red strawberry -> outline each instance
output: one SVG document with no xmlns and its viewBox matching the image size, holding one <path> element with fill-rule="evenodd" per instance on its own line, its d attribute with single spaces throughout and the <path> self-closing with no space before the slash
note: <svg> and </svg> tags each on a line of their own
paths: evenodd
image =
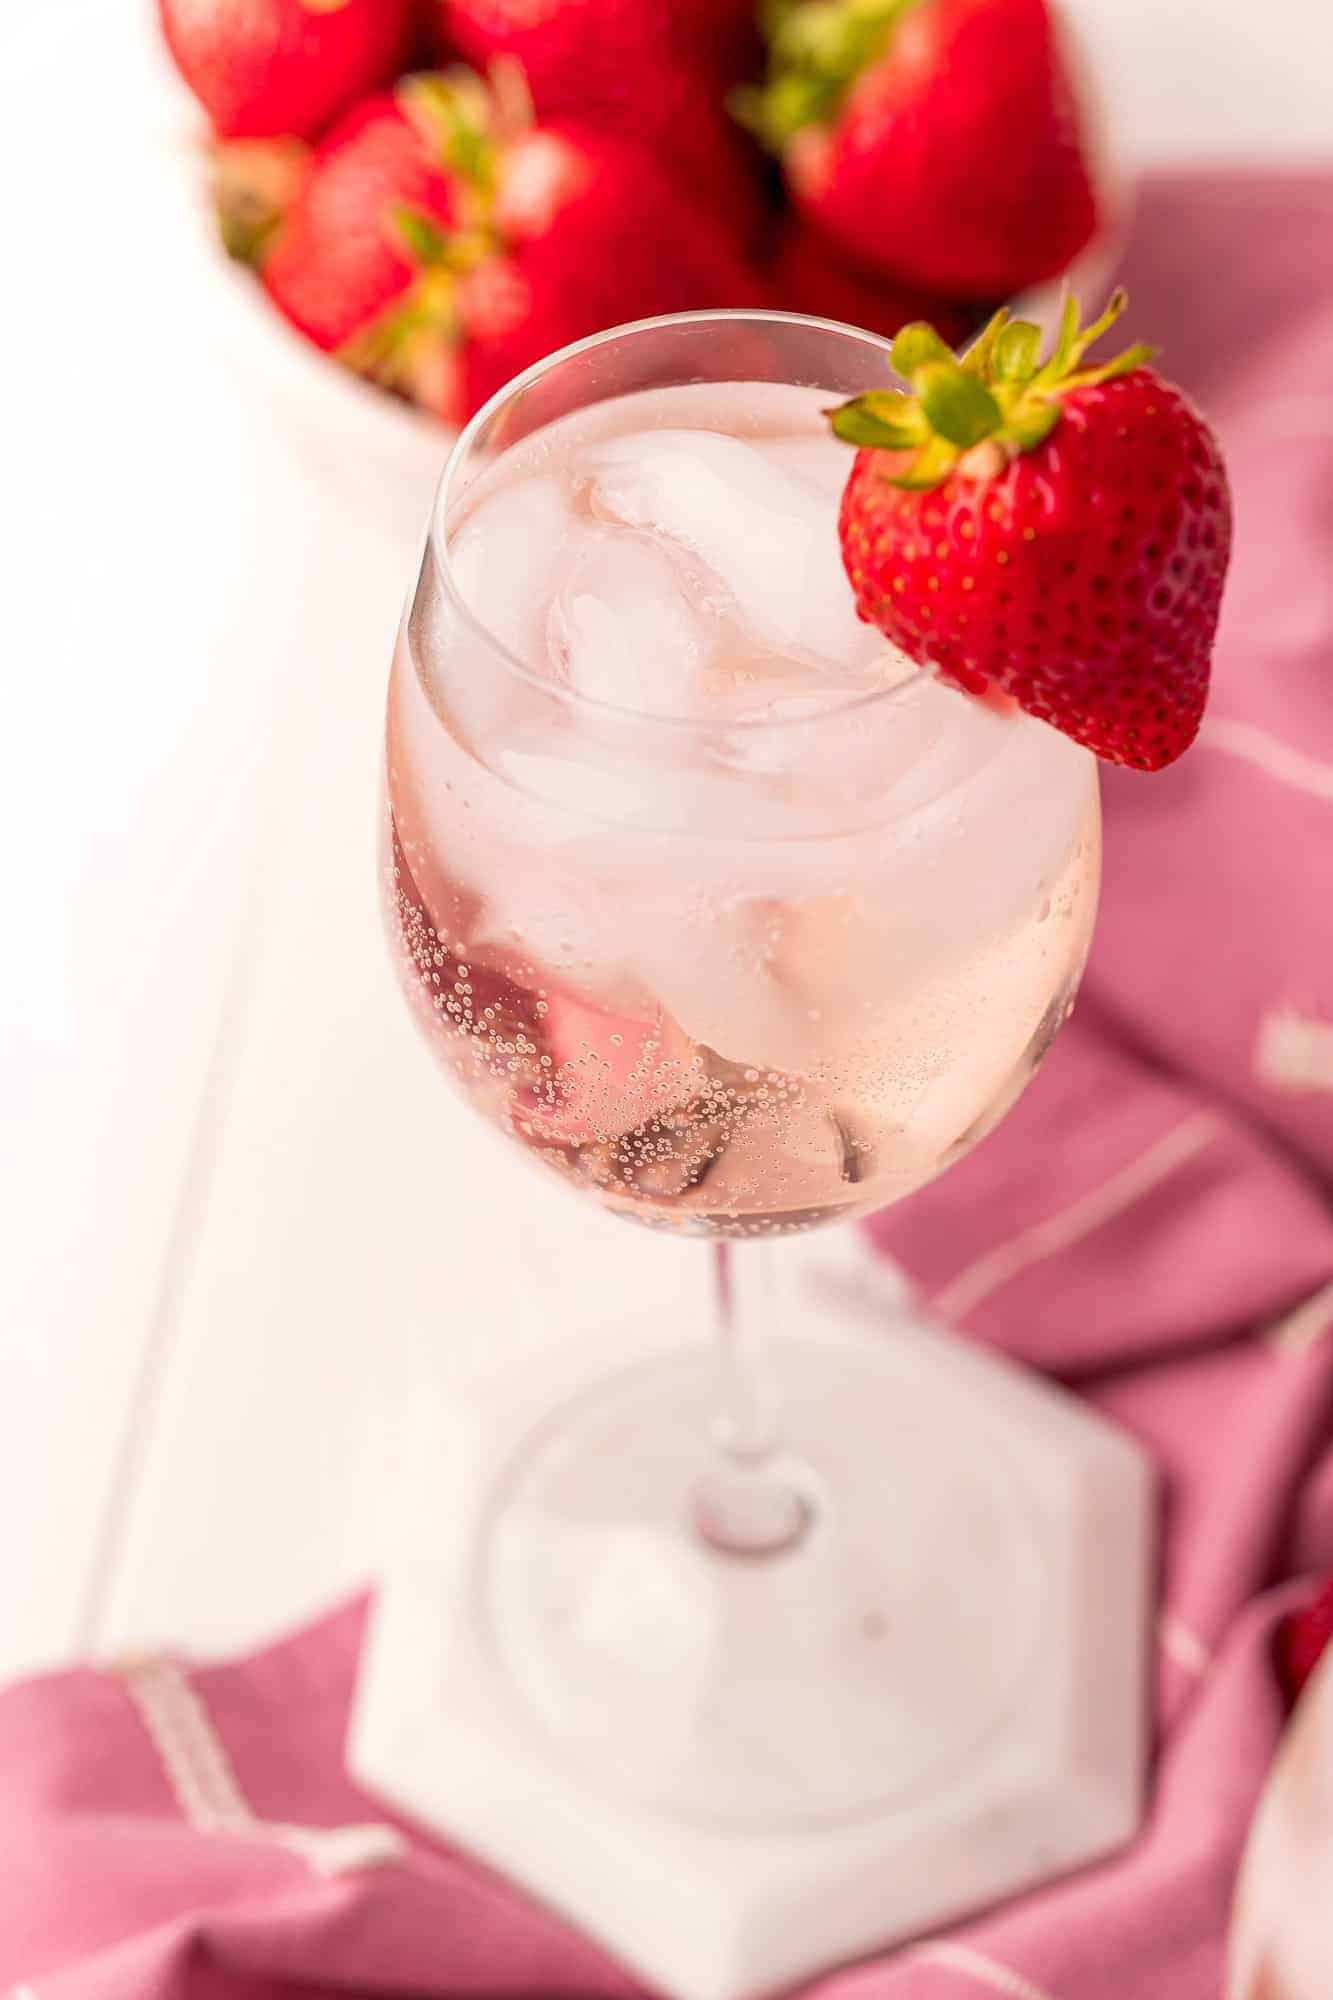
<svg viewBox="0 0 1333 2000">
<path fill-rule="evenodd" d="M 1278 1655 L 1280 1672 L 1289 1699 L 1293 1701 L 1298 1697 L 1333 1637 L 1333 1577 L 1329 1577 L 1313 1597 L 1284 1620 L 1278 1631 Z"/>
<path fill-rule="evenodd" d="M 622 142 L 561 121 L 531 126 L 524 108 L 463 70 L 448 76 L 416 77 L 349 115 L 317 150 L 308 180 L 262 268 L 263 282 L 285 315 L 322 348 L 452 421 L 460 420 L 512 375 L 557 347 L 621 321 L 690 307 L 751 303 L 757 289 L 726 238 L 673 188 L 651 158 Z"/>
<path fill-rule="evenodd" d="M 975 299 L 1008 295 L 1063 271 L 1095 232 L 1098 208 L 1081 138 L 1078 107 L 1046 0 L 778 0 L 766 85 L 742 99 L 740 114 L 781 156 L 797 204 L 864 266 L 941 296 Z"/>
<path fill-rule="evenodd" d="M 444 233 L 464 221 L 469 198 L 467 187 L 428 146 L 398 97 L 386 94 L 369 99 L 345 116 L 316 151 L 307 180 L 262 266 L 262 281 L 285 315 L 321 349 L 338 353 L 411 299 L 424 323 L 429 317 L 429 281 L 425 282 L 416 244 L 429 227 Z M 413 389 L 430 402 L 441 399 L 426 389 L 426 374 L 434 354 L 426 332 L 415 342 L 404 328 L 398 355 L 404 373 L 396 386 Z M 450 310 L 447 298 L 441 302 L 446 319 Z"/>
<path fill-rule="evenodd" d="M 998 689 L 1103 757 L 1142 770 L 1159 770 L 1190 746 L 1202 717 L 1231 533 L 1230 493 L 1219 447 L 1186 398 L 1143 365 L 1151 350 L 1137 346 L 1103 366 L 1081 367 L 1084 351 L 1119 316 L 1125 297 L 1118 293 L 1099 321 L 1080 333 L 1076 303 L 1069 299 L 1054 354 L 1039 366 L 1040 330 L 999 312 L 959 362 L 928 325 L 906 327 L 893 344 L 892 362 L 911 390 L 873 392 L 833 413 L 833 429 L 860 449 L 844 492 L 838 527 L 859 614 L 915 659 L 972 694 Z"/>
<path fill-rule="evenodd" d="M 800 217 L 792 217 L 786 223 L 770 273 L 774 303 L 782 308 L 837 320 L 891 338 L 906 324 L 927 317 L 951 346 L 963 340 L 968 330 L 968 317 L 960 308 L 857 270 L 841 253 Z"/>
<path fill-rule="evenodd" d="M 441 52 L 486 69 L 499 57 L 519 62 L 539 115 L 571 118 L 635 141 L 684 177 L 685 184 L 702 206 L 749 241 L 757 241 L 766 219 L 757 149 L 722 108 L 726 89 L 757 62 L 760 53 L 752 0 L 432 0 Z"/>
<path fill-rule="evenodd" d="M 621 140 L 553 119 L 510 143 L 497 174 L 494 215 L 503 251 L 466 281 L 462 298 L 463 322 L 472 336 L 464 359 L 468 404 L 474 407 L 518 371 L 555 348 L 608 326 L 660 313 L 706 306 L 742 306 L 761 302 L 761 289 L 724 234 L 675 190 L 650 157 Z"/>
<path fill-rule="evenodd" d="M 598 102 L 639 100 L 639 110 L 646 114 L 661 60 L 713 87 L 727 87 L 755 65 L 761 53 L 753 0 L 430 0 L 441 52 L 484 67 L 497 55 L 512 55 L 522 62 L 538 105 L 586 112 Z"/>
<path fill-rule="evenodd" d="M 215 130 L 221 138 L 314 137 L 355 98 L 390 79 L 408 50 L 414 0 L 158 0 L 163 32 L 180 72 L 210 115 Z"/>
</svg>

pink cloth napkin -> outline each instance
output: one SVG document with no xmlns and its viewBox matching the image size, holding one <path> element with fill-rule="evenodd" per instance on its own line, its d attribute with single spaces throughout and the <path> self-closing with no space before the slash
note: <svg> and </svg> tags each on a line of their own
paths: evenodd
<svg viewBox="0 0 1333 2000">
<path fill-rule="evenodd" d="M 1238 499 L 1237 549 L 1218 655 L 1217 692 L 1200 747 L 1170 775 L 1109 778 L 1105 908 L 1083 1005 L 1037 1083 L 994 1138 L 937 1184 L 868 1225 L 943 1317 L 1072 1383 L 1150 1445 L 1162 1469 L 1165 1503 L 1154 1784 L 1148 1825 L 1128 1854 L 933 1939 L 817 1982 L 819 2000 L 1219 2000 L 1230 1901 L 1245 1829 L 1283 1724 L 1268 1635 L 1305 1571 L 1333 1566 L 1333 177 L 1184 176 L 1148 185 L 1127 273 L 1136 325 L 1165 346 L 1164 366 L 1205 402 L 1227 445 Z M 391 1822 L 342 1775 L 341 1750 L 364 1615 L 360 1601 L 246 1662 L 201 1670 L 162 1660 L 55 1675 L 0 1694 L 0 1985 L 24 2000 L 273 2000 L 341 1994 L 615 1995 L 633 1987 L 597 1950 L 470 1861 Z"/>
</svg>

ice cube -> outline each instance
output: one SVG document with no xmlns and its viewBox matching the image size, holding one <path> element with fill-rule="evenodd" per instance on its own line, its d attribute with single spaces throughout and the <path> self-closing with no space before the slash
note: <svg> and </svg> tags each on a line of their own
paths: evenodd
<svg viewBox="0 0 1333 2000">
<path fill-rule="evenodd" d="M 820 690 L 783 695 L 767 703 L 758 717 L 746 718 L 746 727 L 727 732 L 721 743 L 721 754 L 727 764 L 738 770 L 773 776 L 785 776 L 795 771 L 808 754 L 809 738 L 799 725 L 827 715 L 831 703 L 850 700 L 860 690 L 841 688 Z"/>
<path fill-rule="evenodd" d="M 789 990 L 774 968 L 784 932 L 784 907 L 778 899 L 740 897 L 702 888 L 662 885 L 647 923 L 644 910 L 634 905 L 627 912 L 624 927 L 628 962 L 636 976 L 691 1039 L 713 1049 L 729 1060 L 780 1072 L 803 1070 L 807 1065 L 814 1045 L 807 1000 Z"/>
<path fill-rule="evenodd" d="M 483 499 L 449 538 L 449 564 L 458 594 L 491 635 L 528 666 L 541 670 L 546 665 L 545 620 L 574 518 L 568 495 L 555 477 L 537 476 L 503 486 Z"/>
<path fill-rule="evenodd" d="M 593 524 L 583 524 L 550 610 L 546 636 L 556 674 L 583 696 L 647 714 L 682 714 L 698 707 L 707 669 L 718 644 L 717 624 L 688 606 L 672 556 L 645 534 Z"/>
<path fill-rule="evenodd" d="M 595 760 L 581 757 L 572 739 L 567 748 L 552 740 L 549 746 L 523 743 L 522 747 L 503 747 L 496 761 L 503 775 L 526 794 L 557 807 L 566 818 L 552 820 L 547 837 L 552 845 L 586 836 L 590 819 L 607 827 L 627 828 L 642 824 L 645 801 L 642 787 L 635 770 L 617 770 Z"/>
<path fill-rule="evenodd" d="M 853 454 L 847 446 L 830 433 L 823 436 L 813 434 L 765 439 L 757 447 L 769 461 L 815 485 L 823 494 L 835 500 L 840 499 L 853 463 Z"/>
<path fill-rule="evenodd" d="M 613 869 L 627 864 L 638 849 L 608 840 L 608 834 L 656 836 L 663 831 L 689 829 L 697 823 L 699 793 L 707 777 L 687 759 L 672 755 L 672 744 L 636 746 L 636 754 L 626 755 L 624 747 L 595 740 L 575 722 L 559 728 L 539 726 L 516 731 L 496 752 L 496 769 L 521 795 L 552 810 L 542 812 L 540 837 L 525 818 L 525 833 L 531 845 L 554 849 L 584 846 L 588 860 Z"/>
<path fill-rule="evenodd" d="M 589 873 L 554 850 L 495 870 L 484 880 L 484 903 L 471 932 L 472 948 L 485 957 L 498 954 L 523 984 L 573 981 L 588 997 L 611 1007 L 631 1004 L 639 989 L 628 975 L 617 915 Z"/>
<path fill-rule="evenodd" d="M 851 589 L 842 567 L 832 500 L 809 479 L 774 463 L 760 447 L 714 432 L 665 429 L 620 437 L 590 451 L 587 463 L 593 475 L 591 505 L 598 516 L 662 535 L 684 546 L 705 562 L 727 590 L 739 614 L 761 646 L 814 661 L 856 665 L 875 656 L 883 642 L 856 618 Z"/>
</svg>

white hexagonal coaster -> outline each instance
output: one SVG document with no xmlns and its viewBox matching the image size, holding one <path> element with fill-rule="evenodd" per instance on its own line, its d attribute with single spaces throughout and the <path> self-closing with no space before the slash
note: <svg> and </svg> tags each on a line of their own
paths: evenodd
<svg viewBox="0 0 1333 2000">
<path fill-rule="evenodd" d="M 705 1551 L 678 1525 L 706 1443 L 707 1358 L 663 1352 L 627 1368 L 625 1343 L 521 1358 L 452 1405 L 411 1496 L 415 1547 L 385 1579 L 370 1635 L 348 1748 L 353 1774 L 406 1815 L 462 1844 L 589 1932 L 654 1986 L 683 2000 L 756 2000 L 844 1959 L 896 1942 L 1114 1850 L 1136 1831 L 1144 1765 L 1153 1507 L 1150 1469 L 1138 1447 L 1069 1396 L 950 1335 L 904 1322 L 870 1338 L 833 1336 L 778 1346 L 790 1441 L 836 1489 L 826 1515 L 796 1554 L 748 1565 Z M 845 1547 L 838 1507 L 862 1525 Z"/>
</svg>

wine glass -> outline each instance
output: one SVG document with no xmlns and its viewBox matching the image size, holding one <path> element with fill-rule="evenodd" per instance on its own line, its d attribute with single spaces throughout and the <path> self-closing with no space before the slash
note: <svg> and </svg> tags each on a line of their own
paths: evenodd
<svg viewBox="0 0 1333 2000">
<path fill-rule="evenodd" d="M 578 1196 L 655 1228 L 701 1237 L 715 1267 L 714 1354 L 683 1327 L 680 1353 L 626 1364 L 537 1425 L 496 1485 L 472 1568 L 476 1614 L 523 1721 L 587 1780 L 683 1817 L 759 1831 L 838 1822 L 919 1795 L 969 1756 L 1019 1700 L 1041 1638 L 1045 1575 L 1022 1476 L 973 1401 L 960 1408 L 898 1348 L 828 1341 L 816 1327 L 770 1342 L 774 1239 L 860 1214 L 907 1194 L 975 1144 L 1014 1101 L 1070 1009 L 1089 944 L 1099 879 L 1099 783 L 1089 754 L 1017 708 L 967 698 L 905 660 L 855 618 L 836 543 L 837 496 L 851 461 L 820 413 L 889 379 L 887 343 L 844 326 L 777 313 L 709 311 L 624 326 L 559 352 L 516 380 L 474 417 L 450 455 L 393 666 L 388 702 L 384 879 L 390 934 L 406 994 L 445 1072 L 485 1117 Z M 580 1255 L 578 1207 L 569 1204 L 570 1256 Z"/>
</svg>

